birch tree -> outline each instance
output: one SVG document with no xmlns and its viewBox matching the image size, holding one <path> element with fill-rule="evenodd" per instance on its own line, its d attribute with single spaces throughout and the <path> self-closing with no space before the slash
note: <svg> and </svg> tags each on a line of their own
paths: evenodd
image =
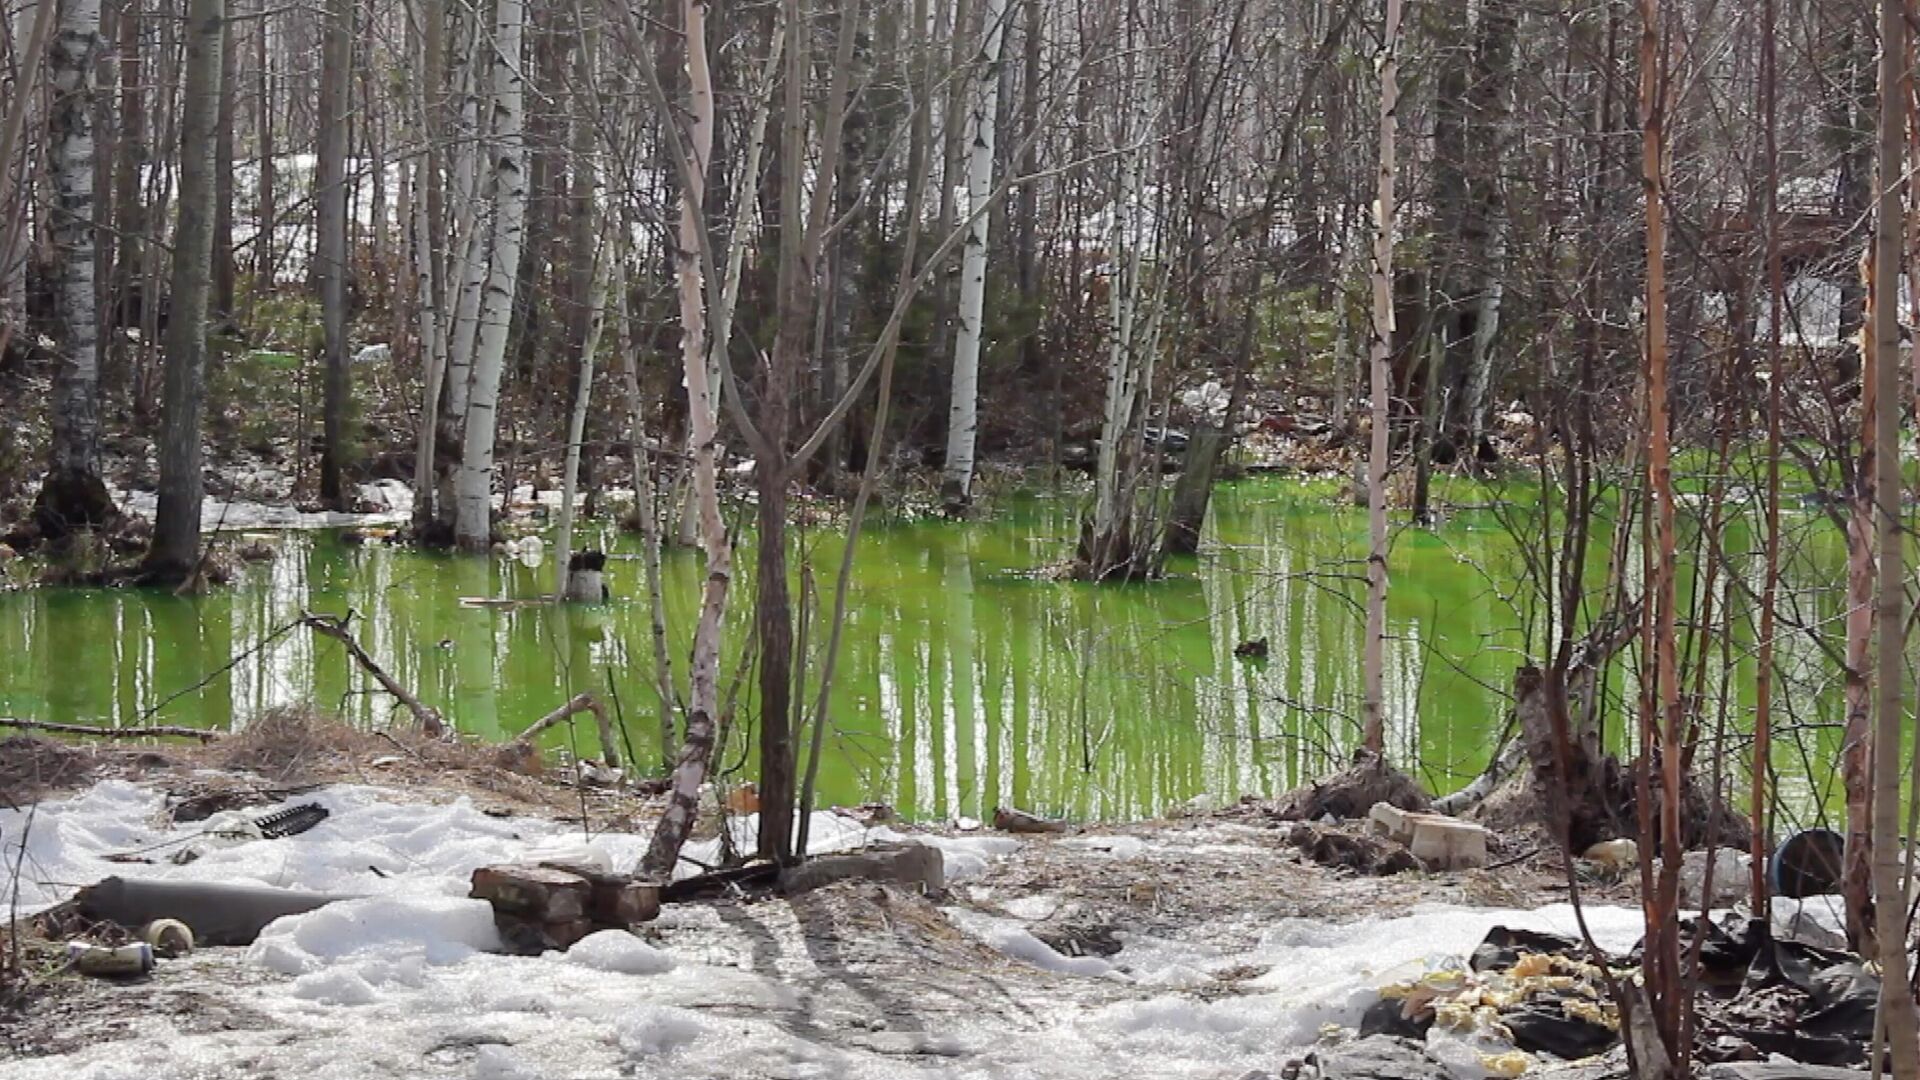
<svg viewBox="0 0 1920 1080">
<path fill-rule="evenodd" d="M 991 215 L 982 212 L 992 192 L 992 170 L 995 152 L 995 118 L 999 106 L 1000 68 L 1007 0 L 985 0 L 985 28 L 979 54 L 968 76 L 973 84 L 967 128 L 967 208 L 971 221 L 963 252 L 957 333 L 951 385 L 947 445 L 942 486 L 944 501 L 950 510 L 964 510 L 970 503 L 975 464 L 979 375 Z"/>
<path fill-rule="evenodd" d="M 706 321 L 701 252 L 703 246 L 705 181 L 712 152 L 715 109 L 706 38 L 707 0 L 681 0 L 688 83 L 684 131 L 674 137 L 684 139 L 679 219 L 674 259 L 682 330 L 682 367 L 688 393 L 693 449 L 692 475 L 705 563 L 702 602 L 694 633 L 684 741 L 670 777 L 668 801 L 638 871 L 651 880 L 669 881 L 697 815 L 700 791 L 709 770 L 716 734 L 720 640 L 731 576 L 731 543 L 718 505 L 717 429 L 708 379 Z"/>
<path fill-rule="evenodd" d="M 115 512 L 100 472 L 99 438 L 100 358 L 95 277 L 95 70 L 100 50 L 100 0 L 68 0 L 63 4 L 48 66 L 54 94 L 49 121 L 54 190 L 49 229 L 56 261 L 60 362 L 55 371 L 52 408 L 52 440 L 48 471 L 35 504 L 35 519 L 43 539 L 58 541 L 74 531 L 105 524 Z"/>
<path fill-rule="evenodd" d="M 1155 336 L 1165 275 L 1158 260 L 1148 263 L 1147 213 L 1143 203 L 1149 136 L 1155 105 L 1151 78 L 1140 73 L 1141 56 L 1130 46 L 1121 58 L 1123 106 L 1116 140 L 1118 165 L 1108 244 L 1112 270 L 1109 280 L 1104 408 L 1095 467 L 1092 517 L 1083 527 L 1075 568 L 1075 575 L 1094 582 L 1148 575 L 1157 562 L 1135 520 L 1137 471 L 1156 346 Z M 1135 42 L 1135 28 L 1130 20 L 1128 42 Z M 1165 229 L 1154 229 L 1156 242 Z"/>
<path fill-rule="evenodd" d="M 1394 336 L 1393 279 L 1397 107 L 1399 102 L 1398 53 L 1403 7 L 1402 0 L 1387 0 L 1381 50 L 1377 61 L 1380 83 L 1376 198 L 1373 207 L 1370 385 L 1371 426 L 1367 474 L 1367 491 L 1370 545 L 1367 566 L 1368 588 L 1363 666 L 1363 744 L 1377 755 L 1385 752 L 1384 660 L 1385 616 L 1388 587 L 1388 535 L 1386 515 L 1386 480 L 1388 471 L 1391 376 L 1390 366 Z"/>
<path fill-rule="evenodd" d="M 408 111 L 425 150 L 415 159 L 410 248 L 419 320 L 418 332 L 423 370 L 420 426 L 416 442 L 413 527 L 416 536 L 424 537 L 437 516 L 436 460 L 447 366 L 446 279 L 441 253 L 445 240 L 443 151 L 439 144 L 442 125 L 440 93 L 444 72 L 445 0 L 414 0 L 408 4 L 409 17 L 417 27 L 418 51 L 410 85 L 412 96 Z"/>
<path fill-rule="evenodd" d="M 486 551 L 491 535 L 491 506 L 499 392 L 514 307 L 524 236 L 527 194 L 527 177 L 523 131 L 524 88 L 522 42 L 526 16 L 526 0 L 497 0 L 492 50 L 491 178 L 493 209 L 497 219 L 488 274 L 479 313 L 462 436 L 461 459 L 455 485 L 456 510 L 455 537 L 458 546 L 469 551 Z"/>
</svg>

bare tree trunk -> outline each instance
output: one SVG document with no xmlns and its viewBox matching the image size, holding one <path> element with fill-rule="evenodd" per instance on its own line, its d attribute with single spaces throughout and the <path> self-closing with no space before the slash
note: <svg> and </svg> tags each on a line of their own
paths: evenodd
<svg viewBox="0 0 1920 1080">
<path fill-rule="evenodd" d="M 942 486 L 944 502 L 950 511 L 964 511 L 971 501 L 979 388 L 979 361 L 983 336 L 990 214 L 981 212 L 991 195 L 995 137 L 995 119 L 999 104 L 1000 60 L 1006 17 L 1006 0 L 985 0 L 985 22 L 983 43 L 968 80 L 972 84 L 967 133 L 967 189 L 970 232 L 964 250 L 950 396 L 948 434 Z"/>
<path fill-rule="evenodd" d="M 50 123 L 50 149 L 54 171 L 54 194 L 50 230 L 57 259 L 61 360 L 54 377 L 50 469 L 35 504 L 35 518 L 43 537 L 56 542 L 73 531 L 105 524 L 115 511 L 100 474 L 99 449 L 100 358 L 95 279 L 95 144 L 93 132 L 94 89 L 93 72 L 99 53 L 100 0 L 70 0 L 64 5 L 48 68 L 54 91 Z"/>
<path fill-rule="evenodd" d="M 1222 419 L 1218 424 L 1207 418 L 1191 438 L 1180 477 L 1175 486 L 1162 544 L 1165 552 L 1177 554 L 1196 554 L 1198 550 L 1220 459 L 1233 441 L 1236 421 L 1251 368 L 1261 275 L 1256 267 L 1252 274 L 1232 376 L 1233 383 Z"/>
<path fill-rule="evenodd" d="M 150 186 L 143 185 L 140 162 L 158 156 L 149 142 L 147 82 L 159 82 L 143 56 L 141 43 L 153 20 L 143 18 L 141 0 L 119 0 L 115 31 L 119 66 L 118 125 L 107 124 L 103 110 L 100 125 L 109 140 L 118 140 L 113 150 L 110 214 L 103 209 L 96 211 L 113 222 L 113 231 L 98 238 L 101 251 L 96 272 L 107 277 L 103 298 L 105 311 L 118 314 L 136 293 L 149 297 L 158 293 L 158 276 L 149 259 L 148 231 Z M 117 344 L 112 338 L 102 344 L 102 380 L 107 388 L 118 389 L 132 384 L 132 352 L 151 349 L 152 328 L 141 309 L 139 345 Z M 135 413 L 143 422 L 153 416 L 152 404 L 144 394 L 136 394 Z M 155 199 L 154 220 L 160 218 L 160 204 Z M 96 184 L 107 178 L 97 172 Z"/>
<path fill-rule="evenodd" d="M 275 274 L 273 229 L 277 210 L 276 181 L 276 126 L 273 60 L 270 48 L 269 19 L 263 10 L 257 20 L 256 120 L 258 131 L 260 157 L 253 258 L 257 289 L 264 291 L 272 289 Z M 260 0 L 263 5 L 272 0 Z"/>
<path fill-rule="evenodd" d="M 1769 830 L 1773 668 L 1781 542 L 1780 485 L 1782 382 L 1784 378 L 1781 324 L 1784 313 L 1785 287 L 1778 200 L 1780 176 L 1778 146 L 1777 0 L 1765 0 L 1761 22 L 1762 50 L 1760 77 L 1765 125 L 1765 167 L 1766 271 L 1769 295 L 1767 424 L 1764 564 L 1756 662 L 1755 711 L 1750 793 L 1752 889 L 1756 913 L 1764 920 L 1770 911 L 1766 864 L 1771 850 Z"/>
<path fill-rule="evenodd" d="M 700 256 L 705 180 L 712 148 L 715 109 L 706 38 L 707 0 L 682 0 L 683 31 L 688 61 L 688 92 L 686 132 L 692 176 L 683 176 L 677 245 L 675 252 L 682 327 L 682 362 L 689 398 L 689 421 L 693 434 L 693 478 L 706 563 L 701 610 L 695 630 L 685 739 L 671 776 L 667 804 L 638 871 L 648 879 L 669 880 L 697 815 L 700 790 L 706 779 L 715 742 L 718 707 L 717 678 L 721 631 L 731 573 L 731 546 L 719 508 L 715 451 L 716 429 L 708 380 L 706 329 Z"/>
<path fill-rule="evenodd" d="M 1905 164 L 1903 75 L 1910 63 L 1903 0 L 1880 0 L 1880 34 L 1877 199 L 1873 245 L 1873 351 L 1877 386 L 1876 519 L 1880 555 L 1876 620 L 1878 624 L 1878 686 L 1874 756 L 1873 873 L 1882 986 L 1880 1005 L 1896 1080 L 1920 1078 L 1920 1023 L 1909 983 L 1900 791 L 1906 632 L 1906 585 L 1904 571 L 1903 489 L 1899 449 L 1901 408 L 1899 291 L 1904 223 Z"/>
<path fill-rule="evenodd" d="M 1393 277 L 1395 194 L 1395 140 L 1399 94 L 1398 61 L 1403 0 L 1386 0 L 1385 26 L 1379 58 L 1380 96 L 1377 190 L 1373 221 L 1372 316 L 1370 353 L 1372 426 L 1368 462 L 1368 500 L 1370 545 L 1368 561 L 1368 591 L 1363 666 L 1363 745 L 1377 755 L 1384 755 L 1385 736 L 1384 667 L 1385 615 L 1388 586 L 1387 561 L 1386 479 L 1389 461 L 1390 365 L 1394 339 Z"/>
<path fill-rule="evenodd" d="M 787 71 L 782 131 L 781 248 L 777 282 L 779 321 L 772 359 L 763 382 L 755 479 L 759 502 L 755 624 L 759 652 L 761 817 L 757 845 L 760 856 L 785 864 L 793 858 L 793 817 L 798 793 L 792 616 L 787 577 L 787 499 L 795 465 L 805 460 L 789 452 L 788 437 L 796 381 L 807 360 L 810 331 L 817 302 L 816 273 L 830 220 L 856 41 L 864 9 L 860 0 L 847 0 L 839 9 L 829 91 L 824 106 L 810 200 L 803 200 L 801 180 L 807 167 L 807 79 L 813 59 L 802 0 L 783 0 Z"/>
<path fill-rule="evenodd" d="M 753 240 L 758 216 L 757 189 L 766 140 L 766 131 L 782 66 L 786 38 L 776 25 L 757 95 L 758 102 L 749 122 L 745 159 L 734 185 L 729 206 L 732 217 L 719 304 L 713 313 L 708 365 L 708 384 L 713 395 L 711 405 L 714 424 L 718 424 L 725 386 L 720 365 L 728 362 L 734 319 L 741 288 L 746 256 Z M 696 542 L 698 523 L 697 496 L 691 484 L 685 488 L 685 500 L 678 517 L 677 542 L 686 547 Z"/>
<path fill-rule="evenodd" d="M 490 542 L 492 485 L 499 391 L 516 297 L 524 237 L 528 174 L 523 135 L 523 34 L 527 11 L 525 0 L 497 0 L 493 46 L 492 173 L 494 209 L 497 218 L 491 262 L 480 312 L 462 440 L 461 460 L 456 480 L 456 543 L 467 551 L 484 551 Z"/>
<path fill-rule="evenodd" d="M 1477 461 L 1485 436 L 1486 400 L 1492 376 L 1493 358 L 1492 345 L 1498 329 L 1504 294 L 1504 264 L 1506 249 L 1506 224 L 1504 212 L 1496 212 L 1488 227 L 1488 266 L 1483 276 L 1470 354 L 1470 363 L 1463 407 L 1467 429 L 1465 446 L 1460 447 L 1460 459 L 1470 465 Z M 1498 175 L 1497 165 L 1492 175 Z"/>
<path fill-rule="evenodd" d="M 497 220 L 497 192 L 492 191 L 492 176 L 481 172 L 491 134 L 485 107 L 489 98 L 483 72 L 484 11 L 469 11 L 465 25 L 466 47 L 460 67 L 458 121 L 452 135 L 454 155 L 450 212 L 455 220 L 445 277 L 454 291 L 448 328 L 448 358 L 445 379 L 446 394 L 441 415 L 442 436 L 457 454 L 468 410 L 473 362 L 484 290 L 488 278 L 489 256 Z M 456 510 L 451 486 L 460 462 L 451 461 L 437 481 L 445 488 L 438 512 L 444 525 L 451 531 Z"/>
<path fill-rule="evenodd" d="M 416 159 L 411 248 L 418 300 L 423 390 L 413 483 L 415 500 L 412 521 L 415 537 L 423 537 L 437 517 L 436 464 L 441 403 L 447 367 L 446 287 L 440 245 L 444 240 L 440 96 L 444 53 L 445 15 L 444 0 L 416 0 L 408 6 L 418 23 L 420 52 L 414 74 L 415 91 L 409 108 L 425 151 Z"/>
<path fill-rule="evenodd" d="M 1141 58 L 1130 49 L 1120 58 L 1125 120 L 1119 131 L 1118 189 L 1115 196 L 1109 251 L 1117 272 L 1111 279 L 1108 306 L 1106 392 L 1094 478 L 1093 518 L 1082 530 L 1075 572 L 1087 580 L 1127 579 L 1152 562 L 1149 554 L 1141 551 L 1135 519 L 1136 465 L 1142 439 L 1155 333 L 1140 331 L 1142 304 L 1148 305 L 1149 322 L 1157 326 L 1159 306 L 1147 287 L 1146 232 L 1147 208 L 1143 203 L 1146 148 L 1144 144 L 1154 113 L 1151 73 L 1140 75 Z M 1134 28 L 1129 21 L 1128 44 L 1134 44 Z M 1156 280 L 1164 283 L 1155 260 Z"/>
<path fill-rule="evenodd" d="M 1660 863 L 1656 880 L 1651 852 L 1644 858 L 1642 898 L 1646 937 L 1643 965 L 1653 1020 L 1674 1075 L 1687 1076 L 1689 1049 L 1685 1035 L 1690 990 L 1681 967 L 1678 910 L 1678 873 L 1684 854 L 1680 826 L 1683 758 L 1683 721 L 1676 653 L 1676 516 L 1672 482 L 1668 360 L 1665 189 L 1669 79 L 1661 0 L 1641 0 L 1640 83 L 1643 188 L 1646 224 L 1645 378 L 1648 405 L 1646 440 L 1652 534 L 1646 550 L 1648 603 L 1644 615 L 1649 653 L 1642 661 L 1641 836 L 1652 836 L 1650 783 L 1653 770 L 1659 769 L 1658 828 Z M 1667 1068 L 1659 1061 L 1637 1062 L 1643 1073 L 1658 1080 Z"/>
<path fill-rule="evenodd" d="M 16 154 L 28 142 L 23 139 L 29 114 L 35 110 L 36 94 L 22 91 L 0 113 L 0 352 L 4 350 L 9 339 L 24 333 L 26 312 L 26 228 L 28 199 L 23 195 L 35 155 Z M 39 85 L 39 69 L 61 7 L 55 0 L 35 0 L 19 12 L 14 38 L 18 52 L 15 86 L 25 88 Z"/>
<path fill-rule="evenodd" d="M 214 277 L 211 310 L 224 320 L 234 313 L 236 267 L 233 253 L 234 187 L 234 145 L 237 116 L 236 69 L 236 35 L 228 33 L 223 35 L 215 166 Z"/>
<path fill-rule="evenodd" d="M 579 350 L 574 377 L 574 400 L 568 424 L 557 552 L 558 595 L 563 599 L 603 599 L 584 576 L 580 588 L 570 588 L 574 508 L 580 485 L 592 482 L 582 469 L 597 349 L 604 331 L 606 291 L 612 279 L 612 263 L 622 249 L 611 242 L 595 243 L 599 221 L 594 209 L 596 133 L 591 112 L 596 103 L 598 30 L 587 23 L 575 7 L 574 84 L 570 97 L 568 158 L 571 171 L 569 242 L 570 275 L 569 289 L 577 309 L 569 337 Z"/>
<path fill-rule="evenodd" d="M 1847 605 L 1845 623 L 1845 724 L 1842 747 L 1842 778 L 1846 804 L 1846 846 L 1841 869 L 1849 941 L 1864 954 L 1872 952 L 1873 921 L 1871 891 L 1872 753 L 1872 659 L 1874 567 L 1872 507 L 1874 495 L 1874 433 L 1877 390 L 1872 349 L 1864 355 L 1861 407 L 1863 449 L 1847 511 Z"/>
<path fill-rule="evenodd" d="M 1018 166 L 1021 175 L 1033 175 L 1039 170 L 1039 140 L 1032 136 L 1038 127 L 1044 39 L 1042 0 L 1023 0 L 1023 85 L 1020 105 L 1021 135 L 1027 145 Z M 1039 262 L 1038 182 L 1020 185 L 1014 217 L 1017 224 L 1017 272 L 1020 293 L 1026 303 L 1043 308 Z M 1037 319 L 1021 341 L 1022 366 L 1029 371 L 1041 370 L 1041 337 Z"/>
<path fill-rule="evenodd" d="M 636 329 L 629 309 L 627 285 L 623 275 L 620 279 L 617 302 L 624 341 L 620 353 L 627 400 L 629 439 L 635 496 L 634 512 L 642 535 L 644 574 L 649 606 L 650 637 L 654 663 L 654 685 L 657 697 L 660 741 L 660 763 L 663 771 L 672 770 L 679 741 L 675 720 L 676 695 L 668 643 L 661 566 L 660 507 L 645 446 L 643 405 L 638 374 Z"/>
<path fill-rule="evenodd" d="M 351 392 L 347 337 L 348 217 L 346 170 L 349 96 L 353 75 L 354 0 L 329 0 L 323 21 L 318 122 L 319 134 L 315 173 L 316 276 L 319 285 L 324 343 L 323 449 L 320 464 L 319 496 L 323 504 L 334 510 L 348 509 L 343 472 L 348 451 L 346 429 Z"/>
<path fill-rule="evenodd" d="M 575 384 L 575 394 L 569 418 L 562 482 L 562 497 L 556 543 L 557 599 L 600 601 L 600 595 L 587 596 L 570 585 L 573 532 L 582 447 L 593 384 L 596 354 L 604 326 L 604 296 L 614 251 L 613 244 L 605 244 L 593 261 L 586 337 L 581 347 Z"/>
<path fill-rule="evenodd" d="M 188 9 L 186 77 L 181 109 L 178 225 L 175 232 L 170 317 L 167 331 L 163 423 L 159 452 L 160 476 L 157 518 L 144 570 L 152 580 L 197 585 L 203 490 L 201 428 L 213 234 L 215 129 L 217 125 L 225 24 L 225 0 L 192 0 Z"/>
</svg>

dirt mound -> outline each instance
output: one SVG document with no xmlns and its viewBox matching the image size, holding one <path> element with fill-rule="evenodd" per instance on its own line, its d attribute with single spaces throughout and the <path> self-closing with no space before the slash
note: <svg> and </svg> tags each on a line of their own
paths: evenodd
<svg viewBox="0 0 1920 1080">
<path fill-rule="evenodd" d="M 1384 759 L 1366 750 L 1356 751 L 1353 764 L 1335 775 L 1295 790 L 1280 799 L 1275 812 L 1281 819 L 1313 821 L 1329 816 L 1338 819 L 1364 818 L 1375 803 L 1385 802 L 1407 811 L 1427 811 L 1431 805 L 1431 798 L 1407 775 L 1387 765 Z"/>
<path fill-rule="evenodd" d="M 14 736 L 0 740 L 0 806 L 24 806 L 39 799 L 50 792 L 82 786 L 93 779 L 95 762 L 92 755 L 82 748 L 30 736 Z"/>
</svg>

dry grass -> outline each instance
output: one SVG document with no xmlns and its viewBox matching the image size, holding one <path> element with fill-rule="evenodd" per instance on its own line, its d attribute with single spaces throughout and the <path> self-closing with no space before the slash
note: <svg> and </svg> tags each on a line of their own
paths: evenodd
<svg viewBox="0 0 1920 1080">
<path fill-rule="evenodd" d="M 238 733 L 220 741 L 214 748 L 218 764 L 223 768 L 248 771 L 282 782 L 334 774 L 350 766 L 355 757 L 375 749 L 376 739 L 310 707 L 290 706 L 271 709 L 257 716 Z"/>
<path fill-rule="evenodd" d="M 491 808 L 564 820 L 586 816 L 600 827 L 621 823 L 639 827 L 653 818 L 654 802 L 629 790 L 593 787 L 583 792 L 573 784 L 570 770 L 546 770 L 536 752 L 503 752 L 503 747 L 462 738 L 429 739 L 408 728 L 368 732 L 312 706 L 289 706 L 262 712 L 234 732 L 203 745 L 171 741 L 72 741 L 20 736 L 0 740 L 0 806 L 23 806 L 112 776 L 156 787 L 176 800 L 236 798 L 241 806 L 272 800 L 264 791 L 340 782 L 360 783 L 412 793 L 428 799 L 468 796 Z"/>
<path fill-rule="evenodd" d="M 91 781 L 94 770 L 93 756 L 83 748 L 42 738 L 27 736 L 14 736 L 0 740 L 0 806 L 24 806 L 43 797 L 49 792 L 76 787 Z"/>
</svg>

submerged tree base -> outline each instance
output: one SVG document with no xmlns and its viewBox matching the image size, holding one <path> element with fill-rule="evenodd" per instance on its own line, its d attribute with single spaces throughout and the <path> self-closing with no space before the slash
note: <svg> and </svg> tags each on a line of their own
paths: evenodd
<svg viewBox="0 0 1920 1080">
<path fill-rule="evenodd" d="M 1152 580 L 1163 576 L 1164 554 L 1150 539 L 1151 529 L 1124 523 L 1116 525 L 1105 533 L 1097 535 L 1092 521 L 1083 525 L 1075 556 L 1067 568 L 1066 576 L 1073 580 L 1101 583 Z"/>
<path fill-rule="evenodd" d="M 31 524 L 39 543 L 56 547 L 75 534 L 109 528 L 121 518 L 102 477 L 96 472 L 75 467 L 49 471 L 34 502 Z"/>
</svg>

